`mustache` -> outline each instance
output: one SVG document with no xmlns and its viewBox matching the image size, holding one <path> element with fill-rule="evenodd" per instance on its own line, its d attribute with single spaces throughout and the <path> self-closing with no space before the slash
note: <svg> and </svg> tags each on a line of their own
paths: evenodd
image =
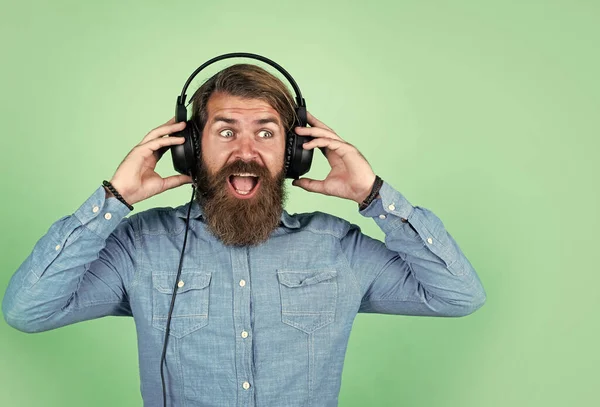
<svg viewBox="0 0 600 407">
<path fill-rule="evenodd" d="M 248 162 L 239 159 L 221 168 L 216 175 L 216 178 L 220 180 L 225 180 L 229 177 L 234 174 L 241 173 L 251 173 L 255 175 L 260 178 L 270 178 L 271 176 L 270 172 L 266 167 L 261 165 L 255 161 L 250 161 Z"/>
</svg>

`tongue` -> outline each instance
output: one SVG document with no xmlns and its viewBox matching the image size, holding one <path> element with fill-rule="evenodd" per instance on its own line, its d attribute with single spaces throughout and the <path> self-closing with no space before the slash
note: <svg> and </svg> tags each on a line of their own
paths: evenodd
<svg viewBox="0 0 600 407">
<path fill-rule="evenodd" d="M 240 176 L 233 176 L 231 181 L 232 185 L 236 190 L 245 191 L 247 192 L 252 190 L 256 184 L 256 178 L 254 177 L 246 176 L 248 177 Z"/>
</svg>

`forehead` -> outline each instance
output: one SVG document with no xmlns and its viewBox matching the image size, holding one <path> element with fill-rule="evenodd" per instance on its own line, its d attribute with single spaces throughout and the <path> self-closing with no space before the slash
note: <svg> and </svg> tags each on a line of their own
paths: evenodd
<svg viewBox="0 0 600 407">
<path fill-rule="evenodd" d="M 247 119 L 251 120 L 256 118 L 275 117 L 281 125 L 279 113 L 267 102 L 261 99 L 249 98 L 244 98 L 220 92 L 212 94 L 209 99 L 207 105 L 208 121 L 210 122 L 213 117 L 217 115 L 229 115 L 236 119 L 241 120 Z"/>
</svg>

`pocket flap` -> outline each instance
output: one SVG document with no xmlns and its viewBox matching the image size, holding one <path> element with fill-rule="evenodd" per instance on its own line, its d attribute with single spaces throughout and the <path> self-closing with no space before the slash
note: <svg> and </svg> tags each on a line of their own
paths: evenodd
<svg viewBox="0 0 600 407">
<path fill-rule="evenodd" d="M 277 271 L 278 279 L 280 283 L 288 287 L 297 287 L 306 286 L 322 282 L 334 278 L 337 273 L 335 270 L 329 270 L 317 271 L 313 270 L 311 271 Z"/>
<path fill-rule="evenodd" d="M 179 285 L 177 292 L 180 293 L 196 289 L 202 289 L 207 287 L 210 284 L 212 273 L 191 272 L 181 273 L 179 281 L 184 283 L 180 287 Z M 152 275 L 154 288 L 161 293 L 171 294 L 174 288 L 176 273 L 157 273 Z"/>
</svg>

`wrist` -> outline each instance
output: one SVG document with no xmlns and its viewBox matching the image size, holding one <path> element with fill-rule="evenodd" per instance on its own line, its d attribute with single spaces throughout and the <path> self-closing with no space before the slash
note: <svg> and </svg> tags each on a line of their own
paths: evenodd
<svg viewBox="0 0 600 407">
<path fill-rule="evenodd" d="M 375 175 L 375 179 L 370 192 L 364 200 L 358 203 L 359 205 L 359 210 L 363 210 L 367 208 L 375 199 L 380 198 L 379 192 L 383 184 L 383 180 L 379 176 Z"/>
<path fill-rule="evenodd" d="M 133 200 L 132 195 L 127 189 L 125 185 L 118 180 L 119 179 L 115 180 L 114 178 L 109 180 L 109 182 L 119 195 L 127 202 L 131 204 L 138 202 Z M 106 188 L 111 196 L 116 197 L 114 193 L 113 193 L 107 188 Z"/>
<path fill-rule="evenodd" d="M 108 182 L 107 180 L 103 181 L 103 186 L 106 192 L 105 198 L 114 197 L 126 206 L 127 206 L 129 210 L 133 210 L 134 208 L 126 199 L 126 198 L 122 196 L 115 186 L 114 186 L 112 182 Z"/>
<path fill-rule="evenodd" d="M 367 199 L 371 193 L 377 176 L 373 173 L 368 182 L 368 184 L 366 184 L 361 193 L 357 194 L 353 200 L 359 205 Z"/>
<path fill-rule="evenodd" d="M 103 187 L 105 191 L 105 199 L 111 198 L 112 197 L 114 198 L 115 197 L 103 184 Z"/>
</svg>

